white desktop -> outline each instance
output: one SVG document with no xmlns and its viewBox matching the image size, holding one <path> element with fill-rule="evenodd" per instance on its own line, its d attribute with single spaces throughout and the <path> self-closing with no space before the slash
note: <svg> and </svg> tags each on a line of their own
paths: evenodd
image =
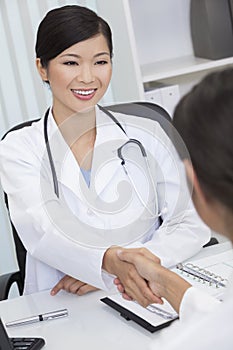
<svg viewBox="0 0 233 350">
<path fill-rule="evenodd" d="M 102 291 L 93 292 L 81 297 L 61 291 L 58 295 L 52 297 L 48 291 L 38 293 L 14 298 L 0 302 L 0 316 L 4 324 L 8 322 L 27 317 L 61 309 L 68 309 L 69 316 L 54 320 L 39 322 L 23 326 L 11 327 L 7 328 L 8 335 L 11 337 L 41 337 L 45 339 L 46 344 L 44 348 L 46 350 L 86 349 L 105 350 L 128 350 L 130 347 L 136 350 L 148 349 L 153 342 L 160 337 L 160 335 L 163 330 L 152 333 L 132 321 L 128 321 L 122 317 L 113 309 L 101 302 L 100 299 L 106 296 L 106 292 Z M 202 249 L 201 253 L 197 254 L 194 258 L 198 259 L 232 249 L 230 242 L 225 242 L 213 246 Z"/>
</svg>

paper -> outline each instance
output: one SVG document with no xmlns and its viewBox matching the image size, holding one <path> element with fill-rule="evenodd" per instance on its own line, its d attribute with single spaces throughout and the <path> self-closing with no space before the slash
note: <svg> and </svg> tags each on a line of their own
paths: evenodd
<svg viewBox="0 0 233 350">
<path fill-rule="evenodd" d="M 118 304 L 140 317 L 155 327 L 178 317 L 177 313 L 175 311 L 167 301 L 166 302 L 165 300 L 163 305 L 157 304 L 151 304 L 153 307 L 153 305 L 157 308 L 161 310 L 169 313 L 171 317 L 169 319 L 161 316 L 156 313 L 149 310 L 132 301 L 128 301 L 122 298 L 123 297 L 119 294 L 115 294 L 117 295 L 111 295 L 109 298 L 114 301 Z"/>
<path fill-rule="evenodd" d="M 221 277 L 227 286 L 228 279 L 231 274 L 233 274 L 233 250 L 228 250 L 228 251 L 193 261 L 194 260 L 189 260 L 184 264 L 190 263 L 215 275 Z M 193 277 L 194 276 L 187 276 L 187 274 L 181 271 L 176 268 L 172 269 L 172 270 L 190 283 L 195 287 L 201 289 L 211 295 L 216 297 L 220 300 L 226 289 L 225 287 L 217 287 L 213 284 L 211 285 L 207 282 L 203 282 L 203 281 Z"/>
<path fill-rule="evenodd" d="M 163 305 L 157 304 L 151 304 L 148 308 L 144 308 L 135 302 L 133 301 L 125 301 L 119 293 L 105 298 L 104 302 L 118 311 L 124 316 L 125 309 L 131 313 L 128 318 L 133 320 L 152 332 L 163 327 L 173 320 L 179 317 L 178 315 L 169 303 L 165 299 Z M 191 263 L 199 268 L 210 271 L 217 276 L 221 276 L 227 284 L 227 280 L 232 273 L 233 275 L 233 250 L 231 249 L 223 253 L 217 254 L 194 261 L 190 260 L 187 261 L 183 264 Z M 194 286 L 221 300 L 226 288 L 224 287 L 216 287 L 215 285 L 211 285 L 207 282 L 203 283 L 203 281 L 188 275 L 175 268 L 171 270 L 173 271 L 185 279 Z M 139 320 L 132 316 L 132 314 L 137 316 L 142 320 L 146 321 L 146 325 Z M 119 306 L 109 304 L 105 299 L 111 300 Z M 163 311 L 168 314 L 168 318 L 164 317 Z"/>
</svg>

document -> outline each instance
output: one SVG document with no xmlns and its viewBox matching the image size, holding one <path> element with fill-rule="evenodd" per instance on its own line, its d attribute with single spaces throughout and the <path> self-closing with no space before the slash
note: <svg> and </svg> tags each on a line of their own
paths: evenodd
<svg viewBox="0 0 233 350">
<path fill-rule="evenodd" d="M 227 285 L 229 276 L 233 273 L 233 248 L 225 252 L 217 254 L 197 260 L 193 261 L 191 259 L 183 264 L 179 264 L 172 270 L 185 279 L 195 287 L 201 289 L 211 295 L 216 297 L 216 298 L 220 299 L 224 293 Z"/>
<path fill-rule="evenodd" d="M 194 286 L 201 289 L 220 300 L 225 291 L 228 281 L 229 276 L 233 273 L 233 248 L 225 252 L 206 257 L 201 259 L 192 261 L 191 259 L 183 263 L 178 264 L 172 271 L 173 271 L 185 279 Z M 131 320 L 137 323 L 149 331 L 154 332 L 160 329 L 169 326 L 174 320 L 178 319 L 178 315 L 169 303 L 165 299 L 163 305 L 157 304 L 152 304 L 145 308 L 133 301 L 125 301 L 119 293 L 101 299 L 101 301 L 119 312 L 121 316 L 127 320 Z"/>
</svg>

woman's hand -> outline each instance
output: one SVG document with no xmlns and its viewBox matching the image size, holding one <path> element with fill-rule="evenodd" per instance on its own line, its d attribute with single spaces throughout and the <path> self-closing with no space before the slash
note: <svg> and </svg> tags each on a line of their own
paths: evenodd
<svg viewBox="0 0 233 350">
<path fill-rule="evenodd" d="M 116 253 L 121 260 L 129 262 L 134 265 L 138 272 L 147 282 L 147 283 L 151 289 L 149 282 L 152 279 L 146 279 L 145 277 L 145 273 L 144 271 L 140 271 L 141 266 L 140 265 L 141 263 L 148 264 L 156 264 L 160 265 L 160 259 L 155 255 L 151 253 L 148 249 L 144 248 L 131 248 L 133 249 L 128 249 L 120 250 Z M 126 293 L 123 285 L 118 277 L 114 279 L 114 284 L 116 285 L 119 292 L 122 293 L 123 298 L 130 300 L 130 298 Z M 155 290 L 152 290 L 153 294 L 154 294 L 160 298 L 159 294 L 157 294 Z M 147 271 L 151 269 L 149 268 L 143 268 Z M 139 272 L 144 272 L 144 276 L 142 273 Z"/>
<path fill-rule="evenodd" d="M 144 278 L 140 276 L 137 270 L 133 264 L 126 261 L 121 260 L 118 255 L 119 250 L 134 252 L 132 253 L 144 256 L 144 255 L 148 256 L 148 259 L 151 259 L 158 264 L 160 260 L 146 249 L 145 248 L 127 249 L 116 247 L 110 247 L 105 253 L 103 260 L 103 269 L 112 274 L 116 276 L 115 283 L 118 289 L 122 294 L 125 299 L 130 300 L 136 300 L 140 304 L 145 307 L 152 303 L 163 303 L 162 299 L 156 296 L 151 290 L 147 282 Z"/>
<path fill-rule="evenodd" d="M 192 285 L 175 273 L 165 268 L 153 259 L 147 254 L 141 254 L 135 253 L 135 249 L 118 249 L 117 255 L 122 261 L 130 263 L 134 265 L 138 272 L 147 282 L 153 293 L 159 298 L 163 297 L 172 305 L 175 310 L 179 313 L 180 306 L 183 296 L 187 289 Z"/>
<path fill-rule="evenodd" d="M 50 293 L 53 296 L 57 294 L 60 290 L 64 290 L 68 292 L 69 293 L 76 294 L 80 296 L 92 291 L 99 290 L 95 287 L 87 284 L 68 275 L 65 275 L 52 289 Z"/>
</svg>

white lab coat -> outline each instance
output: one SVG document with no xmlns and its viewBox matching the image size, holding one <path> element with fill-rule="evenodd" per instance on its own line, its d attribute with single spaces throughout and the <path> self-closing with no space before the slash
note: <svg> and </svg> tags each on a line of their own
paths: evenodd
<svg viewBox="0 0 233 350">
<path fill-rule="evenodd" d="M 232 334 L 233 326 L 233 274 L 231 277 L 222 302 L 207 294 L 203 291 L 193 287 L 189 288 L 184 295 L 181 305 L 180 312 L 180 321 L 176 321 L 167 329 L 162 331 L 151 345 L 150 350 L 160 348 L 164 350 L 178 350 L 182 349 L 195 350 L 211 350 L 215 349 L 228 350 L 233 350 L 233 338 Z"/>
<path fill-rule="evenodd" d="M 48 121 L 48 132 L 53 159 L 58 179 L 60 196 L 58 200 L 54 192 L 50 166 L 45 148 L 43 125 L 44 118 L 28 127 L 10 133 L 0 144 L 0 174 L 3 189 L 8 195 L 11 218 L 27 250 L 25 294 L 52 288 L 65 273 L 101 289 L 108 289 L 113 286 L 111 277 L 102 270 L 102 258 L 107 247 L 117 244 L 132 247 L 145 246 L 160 257 L 164 266 L 171 266 L 197 253 L 210 237 L 210 230 L 202 223 L 193 207 L 187 189 L 183 166 L 166 135 L 157 122 L 147 119 L 114 113 L 125 130 L 127 135 L 104 113 L 96 107 L 96 119 L 97 133 L 91 171 L 91 181 L 89 189 L 81 174 L 79 166 L 57 127 L 50 110 Z M 132 145 L 124 149 L 128 173 L 133 180 L 133 186 L 125 172 L 117 155 L 117 149 L 130 138 L 140 140 L 147 152 L 156 192 L 151 190 L 150 181 L 144 159 L 138 146 Z M 162 214 L 164 224 L 159 227 L 158 220 L 152 217 L 158 213 Z M 75 129 L 75 118 L 68 122 L 73 123 L 70 129 Z M 142 203 L 146 203 L 149 212 Z"/>
</svg>

